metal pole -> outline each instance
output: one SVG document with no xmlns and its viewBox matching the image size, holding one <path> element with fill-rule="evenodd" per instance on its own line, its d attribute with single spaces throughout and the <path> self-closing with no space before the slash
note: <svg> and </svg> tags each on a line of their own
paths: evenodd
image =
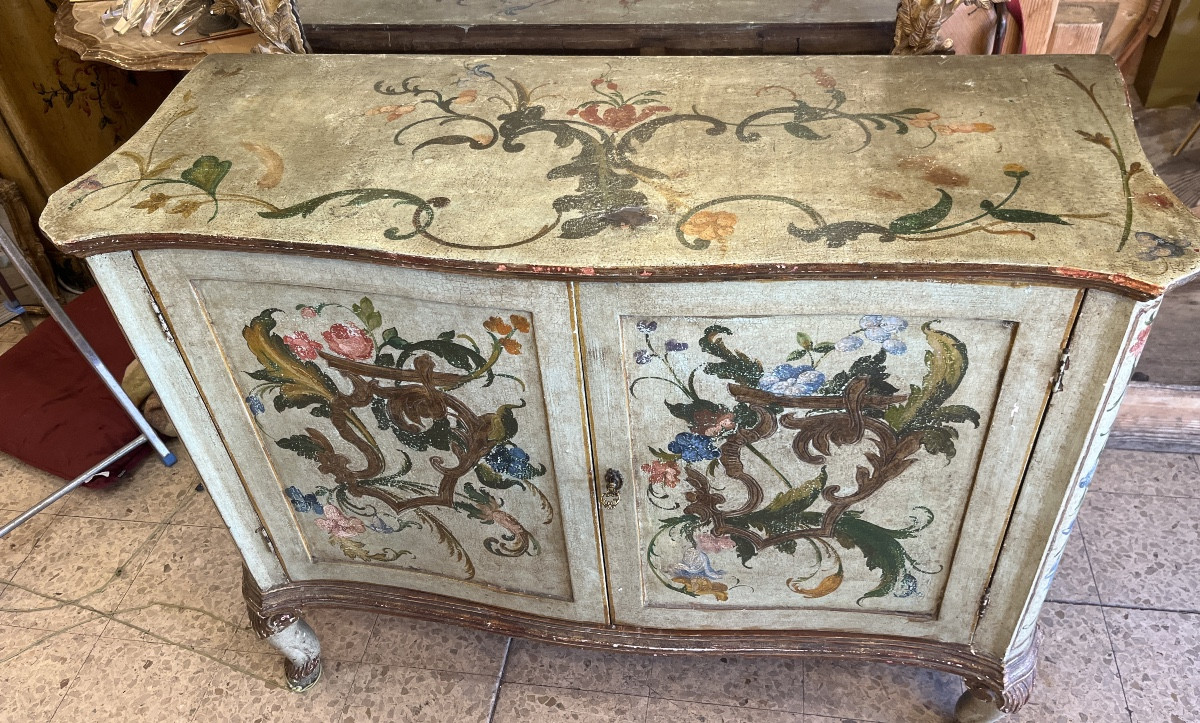
<svg viewBox="0 0 1200 723">
<path fill-rule="evenodd" d="M 139 436 L 100 462 L 11 521 L 0 528 L 0 538 L 4 537 L 16 528 L 67 494 L 89 481 L 108 466 L 147 441 L 145 434 Z"/>
<path fill-rule="evenodd" d="M 144 441 L 149 441 L 166 466 L 172 466 L 177 459 L 138 410 L 63 309 L 52 295 L 11 238 L 0 227 L 0 246 L 40 300 L 49 314 L 85 358 L 144 436 Z"/>
</svg>

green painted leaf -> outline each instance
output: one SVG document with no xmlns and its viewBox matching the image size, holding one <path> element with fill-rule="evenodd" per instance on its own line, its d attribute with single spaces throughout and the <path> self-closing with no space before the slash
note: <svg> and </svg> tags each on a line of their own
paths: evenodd
<svg viewBox="0 0 1200 723">
<path fill-rule="evenodd" d="M 930 112 L 930 109 L 924 108 L 906 108 L 895 113 L 894 115 L 917 115 L 921 113 L 925 113 Z"/>
<path fill-rule="evenodd" d="M 836 348 L 834 343 L 830 342 L 822 342 L 817 344 L 813 347 L 812 351 L 823 354 L 831 352 Z"/>
<path fill-rule="evenodd" d="M 794 361 L 802 359 L 807 354 L 802 350 L 794 350 L 786 357 L 785 361 Z"/>
<path fill-rule="evenodd" d="M 507 478 L 491 469 L 488 465 L 480 463 L 475 466 L 475 472 L 478 479 L 484 486 L 494 489 L 507 489 L 516 486 L 523 486 L 522 482 L 518 480 Z"/>
<path fill-rule="evenodd" d="M 818 499 L 828 480 L 827 469 L 823 466 L 817 476 L 781 493 L 765 506 L 756 511 L 726 519 L 727 524 L 745 529 L 754 528 L 761 531 L 767 536 L 779 535 L 810 526 L 812 521 L 806 514 L 807 510 Z"/>
<path fill-rule="evenodd" d="M 1056 215 L 1047 213 L 1023 209 L 997 208 L 989 201 L 984 200 L 980 205 L 989 215 L 998 220 L 1014 223 L 1050 223 L 1062 225 L 1071 225 L 1067 221 Z"/>
<path fill-rule="evenodd" d="M 873 355 L 860 357 L 854 361 L 848 369 L 837 373 L 824 384 L 817 392 L 822 395 L 841 395 L 851 380 L 856 377 L 863 376 L 869 379 L 867 391 L 869 394 L 892 395 L 898 392 L 898 388 L 888 382 L 890 375 L 886 368 L 887 354 L 882 348 Z"/>
<path fill-rule="evenodd" d="M 382 325 L 382 316 L 380 312 L 376 311 L 372 301 L 367 297 L 363 297 L 358 304 L 352 304 L 351 310 L 362 322 L 367 331 L 370 333 Z"/>
<path fill-rule="evenodd" d="M 939 406 L 953 394 L 960 384 L 968 366 L 968 357 L 966 345 L 949 333 L 932 328 L 933 321 L 928 321 L 921 328 L 929 348 L 924 359 L 927 369 L 920 387 L 912 386 L 910 395 L 904 403 L 891 405 L 885 412 L 884 420 L 898 432 L 908 429 L 920 429 L 938 425 L 933 416 Z"/>
<path fill-rule="evenodd" d="M 325 450 L 312 438 L 307 435 L 294 435 L 288 437 L 276 440 L 275 444 L 281 448 L 294 452 L 304 458 L 311 460 L 316 461 L 318 455 Z"/>
<path fill-rule="evenodd" d="M 931 228 L 945 219 L 951 211 L 953 204 L 953 198 L 944 190 L 939 188 L 940 199 L 935 205 L 927 209 L 899 217 L 889 224 L 889 230 L 896 234 L 911 233 Z"/>
<path fill-rule="evenodd" d="M 911 578 L 906 565 L 907 555 L 896 537 L 908 537 L 906 532 L 889 530 L 847 514 L 840 517 L 834 527 L 834 539 L 845 549 L 857 548 L 861 551 L 868 569 L 880 571 L 880 582 L 876 587 L 866 593 L 858 600 L 859 604 L 865 599 L 883 597 L 892 593 L 902 578 Z M 912 582 L 915 588 L 915 578 Z"/>
<path fill-rule="evenodd" d="M 272 331 L 276 325 L 272 315 L 280 309 L 266 309 L 252 320 L 242 331 L 248 348 L 264 367 L 249 374 L 256 379 L 279 384 L 274 401 L 275 408 L 280 411 L 287 408 L 303 408 L 316 404 L 328 404 L 338 395 L 337 387 L 318 365 L 312 362 L 298 359 L 284 341 Z"/>
<path fill-rule="evenodd" d="M 210 196 L 214 196 L 217 188 L 232 166 L 232 161 L 221 161 L 216 156 L 206 155 L 197 159 L 192 166 L 181 173 L 182 180 L 202 190 Z"/>
<path fill-rule="evenodd" d="M 699 340 L 698 345 L 701 350 L 723 360 L 722 362 L 710 362 L 704 365 L 704 372 L 722 379 L 732 380 L 751 387 L 756 387 L 763 374 L 763 368 L 760 362 L 750 358 L 740 351 L 735 352 L 728 349 L 719 335 L 732 335 L 732 330 L 720 325 L 712 325 L 705 329 L 704 337 Z"/>
<path fill-rule="evenodd" d="M 805 124 L 793 121 L 790 121 L 783 124 L 784 130 L 791 135 L 802 140 L 811 140 L 815 141 L 829 138 L 825 135 L 821 135 Z"/>
</svg>

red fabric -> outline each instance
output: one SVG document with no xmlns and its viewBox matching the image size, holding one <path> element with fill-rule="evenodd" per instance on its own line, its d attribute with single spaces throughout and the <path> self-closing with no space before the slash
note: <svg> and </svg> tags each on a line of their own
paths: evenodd
<svg viewBox="0 0 1200 723">
<path fill-rule="evenodd" d="M 54 320 L 47 320 L 0 357 L 0 450 L 35 467 L 70 481 L 139 435 L 139 431 L 85 359 Z M 67 313 L 118 381 L 134 356 L 99 290 L 93 288 L 67 305 Z M 110 467 L 110 481 L 150 453 L 149 445 L 143 445 Z"/>
</svg>

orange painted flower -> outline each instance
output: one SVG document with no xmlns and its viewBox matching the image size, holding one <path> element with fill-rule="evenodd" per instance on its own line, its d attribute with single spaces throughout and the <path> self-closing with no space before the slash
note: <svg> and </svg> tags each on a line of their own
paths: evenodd
<svg viewBox="0 0 1200 723">
<path fill-rule="evenodd" d="M 699 211 L 691 216 L 679 229 L 684 233 L 708 241 L 725 241 L 732 235 L 738 218 L 734 213 L 722 211 Z"/>
<path fill-rule="evenodd" d="M 383 114 L 387 114 L 386 120 L 389 122 L 396 120 L 414 111 L 416 106 L 410 105 L 404 105 L 400 106 L 394 105 L 382 106 L 366 111 L 366 115 L 370 116 Z"/>
<path fill-rule="evenodd" d="M 483 325 L 485 329 L 501 336 L 505 336 L 513 332 L 513 328 L 500 317 L 494 316 L 485 321 Z"/>
<path fill-rule="evenodd" d="M 514 339 L 510 338 L 504 338 L 499 341 L 500 346 L 503 347 L 506 352 L 513 355 L 520 355 L 522 346 L 521 343 Z"/>
<path fill-rule="evenodd" d="M 168 214 L 176 214 L 181 215 L 185 218 L 189 218 L 194 212 L 202 207 L 202 203 L 195 200 L 181 200 L 169 209 L 167 211 Z"/>
<path fill-rule="evenodd" d="M 678 484 L 680 476 L 680 470 L 677 463 L 673 462 L 668 463 L 658 460 L 652 460 L 651 462 L 642 464 L 640 469 L 648 475 L 648 478 L 651 485 L 658 484 L 673 488 Z"/>
<path fill-rule="evenodd" d="M 152 192 L 148 198 L 132 206 L 137 209 L 145 209 L 148 213 L 152 213 L 166 205 L 172 198 L 165 193 L 157 192 Z"/>
<path fill-rule="evenodd" d="M 940 114 L 927 111 L 916 114 L 913 119 L 908 121 L 911 126 L 919 128 L 925 128 L 930 126 L 931 122 L 940 119 Z"/>
<path fill-rule="evenodd" d="M 512 326 L 520 333 L 529 333 L 530 329 L 530 323 L 525 317 L 517 315 L 511 315 L 509 318 Z"/>
<path fill-rule="evenodd" d="M 474 89 L 468 89 L 463 91 L 455 98 L 450 103 L 469 103 L 475 101 L 479 92 Z"/>
<path fill-rule="evenodd" d="M 995 126 L 988 123 L 977 122 L 975 123 L 958 123 L 934 126 L 934 130 L 939 133 L 946 134 L 973 133 L 989 133 L 995 130 Z"/>
<path fill-rule="evenodd" d="M 702 577 L 679 577 L 673 578 L 673 582 L 680 584 L 690 593 L 697 596 L 704 595 L 712 595 L 719 601 L 728 601 L 728 586 L 723 583 L 711 581 Z"/>
<path fill-rule="evenodd" d="M 643 107 L 640 111 L 633 105 L 625 104 L 618 107 L 606 107 L 601 115 L 599 103 L 592 103 L 577 111 L 580 118 L 591 124 L 615 131 L 624 130 L 643 121 L 660 112 L 669 112 L 671 108 L 659 105 Z M 571 111 L 567 111 L 569 115 L 575 115 Z"/>
</svg>

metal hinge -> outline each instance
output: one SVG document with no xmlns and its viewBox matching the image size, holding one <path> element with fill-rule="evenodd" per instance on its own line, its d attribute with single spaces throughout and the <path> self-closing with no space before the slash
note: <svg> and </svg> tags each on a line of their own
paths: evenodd
<svg viewBox="0 0 1200 723">
<path fill-rule="evenodd" d="M 256 531 L 261 537 L 268 550 L 273 554 L 276 552 L 272 541 L 265 527 L 260 527 Z"/>
<path fill-rule="evenodd" d="M 175 342 L 169 326 L 165 318 L 155 300 L 151 299 L 152 310 L 157 318 L 162 332 L 168 342 L 174 344 Z"/>
<path fill-rule="evenodd" d="M 1056 378 L 1053 386 L 1054 392 L 1061 392 L 1064 388 L 1063 380 L 1066 373 L 1070 367 L 1070 348 L 1068 347 L 1061 352 Z"/>
</svg>

